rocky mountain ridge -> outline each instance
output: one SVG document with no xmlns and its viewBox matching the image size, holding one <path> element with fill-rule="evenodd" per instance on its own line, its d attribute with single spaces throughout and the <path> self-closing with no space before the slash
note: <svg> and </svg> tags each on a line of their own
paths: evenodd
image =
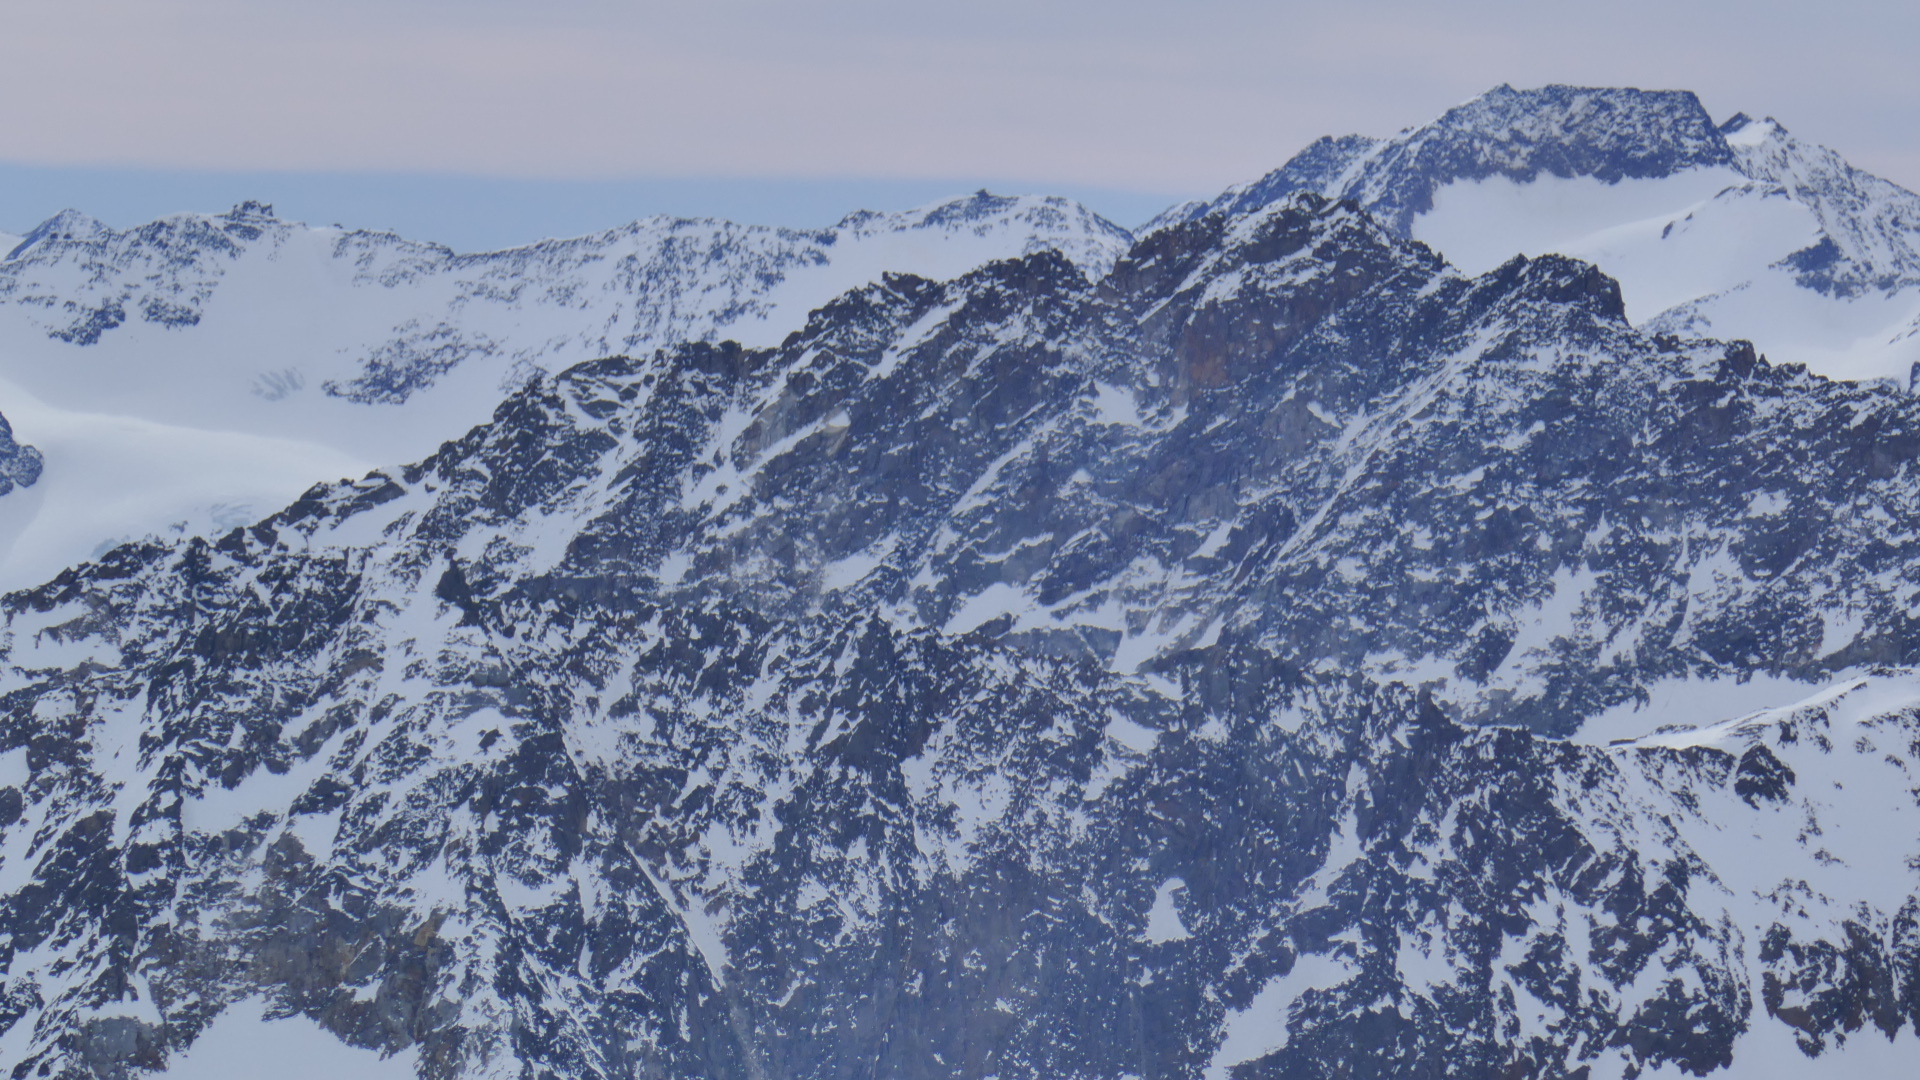
<svg viewBox="0 0 1920 1080">
<path fill-rule="evenodd" d="M 899 214 L 854 214 L 831 229 L 799 230 L 656 218 L 586 237 L 470 255 L 385 234 L 298 226 L 251 202 L 223 215 L 181 215 L 122 231 L 69 211 L 41 224 L 0 258 L 0 407 L 43 453 L 61 461 L 63 495 L 11 510 L 33 521 L 0 522 L 0 588 L 40 582 L 73 560 L 140 536 L 213 535 L 283 504 L 313 482 L 419 457 L 487 416 L 502 394 L 531 376 L 587 359 L 697 339 L 773 347 L 816 307 L 889 271 L 947 280 L 993 260 L 1053 248 L 1097 279 L 1132 240 L 1128 232 L 1065 200 L 976 195 Z M 1652 332 L 1755 341 L 1770 356 L 1835 378 L 1908 381 L 1920 346 L 1920 200 L 1763 120 L 1715 122 L 1692 94 L 1601 88 L 1497 89 L 1393 139 L 1324 139 L 1263 180 L 1163 214 L 1146 232 L 1211 211 L 1244 214 L 1301 189 L 1361 201 L 1401 234 L 1424 240 L 1469 274 L 1492 271 L 1516 253 L 1583 257 L 1619 280 L 1629 320 Z"/>
<path fill-rule="evenodd" d="M 779 341 L 789 326 L 760 327 L 779 302 L 778 286 L 833 263 L 840 250 L 878 239 L 912 238 L 935 248 L 963 239 L 987 241 L 993 258 L 1054 248 L 1098 276 L 1131 238 L 1078 205 L 1057 197 L 1010 198 L 981 193 L 893 215 L 862 211 L 825 230 L 776 229 L 709 220 L 654 217 L 598 234 L 496 252 L 465 254 L 383 233 L 311 227 L 278 219 L 269 204 L 247 201 L 223 215 L 180 214 L 121 232 L 70 209 L 34 228 L 0 262 L 0 299 L 48 338 L 85 347 L 134 324 L 184 330 L 198 325 L 236 263 L 256 247 L 274 254 L 296 244 L 320 245 L 337 284 L 355 289 L 411 289 L 424 295 L 406 306 L 416 317 L 351 350 L 338 371 L 309 375 L 324 394 L 359 401 L 402 402 L 454 366 L 477 356 L 536 361 L 561 343 L 495 340 L 487 332 L 454 327 L 453 321 L 478 323 L 472 308 L 500 307 L 527 315 L 546 309 L 565 311 L 578 342 L 558 352 L 562 361 L 726 336 L 738 339 Z M 859 280 L 814 285 L 824 300 Z M 963 252 L 956 265 L 963 270 L 977 264 L 974 252 Z M 902 258 L 902 273 L 930 260 Z"/>
<path fill-rule="evenodd" d="M 1692 92 L 1558 86 L 1522 91 L 1503 85 L 1450 110 L 1432 122 L 1386 140 L 1355 135 L 1322 138 L 1280 168 L 1252 183 L 1232 187 L 1216 198 L 1177 205 L 1147 224 L 1143 232 L 1217 212 L 1230 215 L 1255 210 L 1303 190 L 1360 201 L 1399 234 L 1409 235 L 1417 218 L 1434 210 L 1436 196 L 1449 184 L 1499 177 L 1522 185 L 1544 177 L 1590 177 L 1610 185 L 1625 180 L 1662 178 L 1688 169 L 1734 165 L 1737 155 Z"/>
<path fill-rule="evenodd" d="M 1491 269 L 1513 255 L 1555 252 L 1589 259 L 1623 282 L 1635 322 L 1653 331 L 1752 340 L 1773 355 L 1841 379 L 1886 378 L 1907 386 L 1920 355 L 1920 196 L 1853 167 L 1832 150 L 1798 140 L 1772 119 L 1756 121 L 1741 113 L 1717 125 L 1692 92 L 1556 86 L 1525 90 L 1502 86 L 1392 138 L 1324 138 L 1266 177 L 1171 209 L 1143 228 L 1143 233 L 1210 213 L 1243 213 L 1301 191 L 1357 200 L 1401 234 L 1430 242 L 1470 273 Z"/>
<path fill-rule="evenodd" d="M 1352 204 L 1306 196 L 1154 231 L 1093 282 L 1057 252 L 994 263 L 948 283 L 894 274 L 827 304 L 775 349 L 709 343 L 589 362 L 524 385 L 485 424 L 416 465 L 316 488 L 279 514 L 218 538 L 128 545 L 0 604 L 1 877 L 6 1059 L 19 1075 L 128 1076 L 159 1068 L 248 1001 L 400 1060 L 423 1076 L 1644 1076 L 1753 1068 L 1791 1053 L 1837 1069 L 1912 1051 L 1920 978 L 1913 832 L 1920 712 L 1908 652 L 1920 405 L 1902 391 L 1828 381 L 1734 345 L 1639 332 L 1609 278 L 1570 258 L 1519 259 L 1472 278 Z M 1764 674 L 1837 683 L 1765 715 L 1651 714 L 1617 746 L 1551 738 L 1678 679 L 1740 681 Z"/>
<path fill-rule="evenodd" d="M 267 204 L 246 203 L 223 215 L 180 214 L 130 230 L 115 230 L 75 212 L 62 213 L 35 229 L 0 262 L 0 406 L 46 455 L 76 463 L 62 472 L 64 497 L 12 512 L 35 517 L 0 555 L 0 588 L 41 581 L 74 560 L 143 535 L 214 534 L 283 505 L 315 482 L 421 457 L 486 418 L 505 392 L 536 373 L 595 357 L 721 337 L 775 345 L 821 303 L 888 270 L 951 278 L 995 259 L 1057 249 L 1097 277 L 1130 240 L 1126 233 L 1066 199 L 979 194 L 900 213 L 851 215 L 832 229 L 792 230 L 660 217 L 585 237 L 471 256 L 381 233 L 310 227 L 278 218 Z"/>
</svg>

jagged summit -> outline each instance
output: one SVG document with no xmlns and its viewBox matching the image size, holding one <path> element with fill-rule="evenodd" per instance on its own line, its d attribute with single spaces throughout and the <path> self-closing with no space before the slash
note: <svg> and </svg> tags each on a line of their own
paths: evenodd
<svg viewBox="0 0 1920 1080">
<path fill-rule="evenodd" d="M 1850 166 L 1837 152 L 1798 140 L 1773 118 L 1736 124 L 1737 116 L 1721 129 L 1744 175 L 1772 185 L 1812 211 L 1819 221 L 1820 243 L 1791 257 L 1788 265 L 1799 273 L 1800 283 L 1827 294 L 1844 298 L 1884 296 L 1920 289 L 1920 195 Z"/>
<path fill-rule="evenodd" d="M 111 234 L 112 230 L 103 223 L 78 210 L 68 209 L 56 214 L 29 231 L 5 257 L 10 260 L 19 258 L 37 245 L 70 244 L 89 244 Z"/>
<path fill-rule="evenodd" d="M 1698 98 L 1692 92 L 1558 86 L 1522 91 L 1503 85 L 1445 113 L 1430 125 L 1408 131 L 1362 168 L 1350 196 L 1379 211 L 1396 229 L 1407 230 L 1414 216 L 1431 210 L 1434 193 L 1448 183 L 1502 178 L 1521 184 L 1543 177 L 1592 177 L 1603 182 L 1661 177 L 1689 169 L 1729 165 L 1732 157 Z"/>
<path fill-rule="evenodd" d="M 1145 228 L 1146 232 L 1210 213 L 1242 214 L 1302 190 L 1355 200 L 1380 215 L 1396 231 L 1428 242 L 1469 273 L 1485 271 L 1518 254 L 1561 253 L 1591 260 L 1620 280 L 1634 321 L 1661 332 L 1754 340 L 1775 357 L 1796 360 L 1832 377 L 1908 382 L 1920 345 L 1920 196 L 1850 167 L 1831 150 L 1798 141 L 1776 122 L 1738 115 L 1717 126 L 1691 92 L 1553 86 L 1524 91 L 1502 86 L 1387 140 L 1356 136 L 1321 140 L 1266 177 L 1208 200 L 1174 207 Z"/>
<path fill-rule="evenodd" d="M 123 324 L 100 313 L 129 306 L 146 287 L 205 293 L 193 309 L 205 306 L 231 263 L 257 242 L 273 250 L 315 240 L 335 248 L 331 257 L 366 270 L 376 261 L 399 263 L 378 282 L 390 288 L 415 277 L 448 271 L 471 273 L 505 261 L 523 269 L 543 255 L 563 254 L 575 263 L 605 259 L 605 247 L 663 242 L 665 237 L 705 232 L 729 237 L 734 245 L 757 249 L 747 258 L 766 258 L 776 248 L 830 247 L 840 238 L 872 240 L 903 231 L 946 232 L 1015 243 L 1014 254 L 1053 244 L 1071 245 L 1070 255 L 1098 277 L 1131 235 L 1070 200 L 1052 196 L 1001 197 L 982 192 L 902 212 L 850 214 L 835 230 L 793 230 L 737 225 L 719 220 L 658 216 L 583 237 L 544 241 L 524 248 L 470 255 L 457 254 L 437 244 L 418 244 L 387 233 L 314 228 L 277 218 L 271 204 L 250 199 L 219 215 L 179 213 L 131 230 L 117 231 L 77 211 L 65 211 L 34 229 L 11 257 L 23 265 L 8 267 L 0 281 L 0 301 L 30 284 L 45 287 L 60 264 L 78 264 L 90 272 L 94 292 L 116 293 L 91 308 L 80 305 L 81 317 L 74 325 L 47 325 L 48 336 L 75 344 L 94 344 Z M 773 256 L 798 266 L 822 260 L 812 252 Z M 716 315 L 724 323 L 731 305 L 722 304 Z M 762 287 L 778 285 L 782 275 L 775 273 Z M 724 250 L 710 257 L 724 262 Z"/>
<path fill-rule="evenodd" d="M 173 460 L 165 485 L 113 480 L 141 470 L 106 470 L 94 494 L 51 502 L 40 513 L 68 516 L 36 524 L 0 561 L 0 585 L 17 585 L 57 572 L 72 556 L 130 536 L 221 528 L 237 513 L 264 512 L 321 479 L 421 456 L 487 416 L 506 392 L 543 372 L 602 355 L 646 352 L 678 342 L 739 339 L 754 345 L 774 345 L 836 295 L 891 271 L 948 279 L 997 259 L 1056 249 L 1097 279 L 1130 242 L 1129 234 L 1068 199 L 973 195 L 900 213 L 864 215 L 837 229 L 793 230 L 659 216 L 587 236 L 470 255 L 384 233 L 307 226 L 279 219 L 269 205 L 251 200 L 219 215 L 178 214 L 126 231 L 65 214 L 39 227 L 0 268 L 0 376 L 48 406 L 95 420 L 100 445 L 124 445 L 144 462 Z M 127 440 L 117 417 L 157 425 L 145 438 Z"/>
<path fill-rule="evenodd" d="M 887 223 L 893 226 L 923 227 L 961 221 L 977 222 L 1045 208 L 1061 212 L 1085 213 L 1085 207 L 1059 196 L 1001 196 L 984 188 L 970 194 L 937 201 L 907 211 L 891 212 L 861 210 L 848 214 L 835 227 L 852 231 L 871 228 L 876 223 Z"/>
<path fill-rule="evenodd" d="M 1541 177 L 1592 177 L 1611 184 L 1623 179 L 1661 177 L 1690 168 L 1732 165 L 1733 155 L 1693 92 L 1560 86 L 1518 91 L 1504 84 L 1450 110 L 1431 123 L 1406 130 L 1390 140 L 1355 136 L 1322 139 L 1264 178 L 1229 190 L 1213 200 L 1184 204 L 1149 222 L 1143 233 L 1175 220 L 1212 212 L 1240 213 L 1302 189 L 1356 199 L 1380 215 L 1399 232 L 1408 234 L 1416 217 L 1432 210 L 1434 194 L 1449 184 L 1498 177 L 1523 184 Z"/>
</svg>

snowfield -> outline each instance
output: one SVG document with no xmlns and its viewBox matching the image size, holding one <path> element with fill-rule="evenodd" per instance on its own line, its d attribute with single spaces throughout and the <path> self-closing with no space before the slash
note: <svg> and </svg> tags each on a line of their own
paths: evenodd
<svg viewBox="0 0 1920 1080">
<path fill-rule="evenodd" d="M 416 458 L 485 421 L 508 391 L 538 374 L 604 355 L 648 353 L 677 341 L 733 339 L 758 347 L 776 344 L 831 298 L 893 272 L 949 279 L 995 259 L 1059 249 L 1097 278 L 1130 239 L 1125 232 L 1063 198 L 1000 198 L 982 193 L 899 214 L 853 214 L 834 229 L 799 231 L 657 217 L 591 236 L 468 256 L 393 236 L 284 222 L 259 203 L 220 216 L 180 215 L 121 232 L 72 211 L 45 222 L 0 260 L 0 414 L 47 457 L 43 494 L 0 506 L 0 590 L 31 584 L 113 542 L 144 536 L 209 535 L 262 516 L 317 483 Z"/>
</svg>

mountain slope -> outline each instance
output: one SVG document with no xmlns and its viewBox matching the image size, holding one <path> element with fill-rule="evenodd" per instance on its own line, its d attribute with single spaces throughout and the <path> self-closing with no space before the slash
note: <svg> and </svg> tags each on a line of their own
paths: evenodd
<svg viewBox="0 0 1920 1080">
<path fill-rule="evenodd" d="M 675 341 L 735 339 L 772 347 L 823 302 L 888 270 L 949 279 L 991 260 L 1053 248 L 1098 279 L 1131 241 L 1125 232 L 1065 200 L 977 195 L 902 214 L 854 214 L 831 230 L 782 230 L 657 218 L 592 236 L 470 256 L 388 235 L 295 226 L 254 202 L 221 216 L 181 215 L 122 232 L 70 211 L 41 224 L 0 258 L 0 406 L 54 465 L 43 496 L 9 505 L 0 587 L 40 582 L 74 559 L 143 535 L 211 534 L 281 504 L 314 482 L 420 456 L 485 417 L 501 395 L 537 372 L 612 353 L 640 354 Z M 1837 378 L 1907 380 L 1920 346 L 1920 199 L 1788 134 L 1776 123 L 1737 117 L 1717 127 L 1691 93 L 1559 87 L 1522 91 L 1501 87 L 1393 139 L 1324 139 L 1263 180 L 1163 214 L 1155 229 L 1211 212 L 1246 215 L 1302 190 L 1359 200 L 1399 234 L 1427 241 L 1466 273 L 1492 272 L 1514 254 L 1560 253 L 1592 261 L 1621 282 L 1626 315 L 1652 332 L 1753 340 L 1767 354 Z"/>
<path fill-rule="evenodd" d="M 1756 122 L 1740 114 L 1717 127 L 1692 93 L 1556 86 L 1519 91 L 1503 86 L 1391 139 L 1324 139 L 1259 181 L 1166 212 L 1146 230 L 1216 212 L 1239 214 L 1303 190 L 1358 200 L 1404 235 L 1430 242 L 1470 274 L 1489 270 L 1516 254 L 1559 253 L 1589 260 L 1620 280 L 1633 321 L 1656 331 L 1753 340 L 1768 353 L 1838 378 L 1910 380 L 1920 341 L 1920 196 L 1853 168 L 1829 149 L 1801 142 L 1772 120 Z"/>
<path fill-rule="evenodd" d="M 6 1010 L 0 1054 L 19 1071 L 118 1076 L 158 1067 L 223 1017 L 299 1014 L 348 1041 L 444 1076 L 1538 1076 L 1748 1068 L 1817 1053 L 1824 1067 L 1912 1049 L 1920 980 L 1914 860 L 1884 823 L 1916 814 L 1914 675 L 1839 669 L 1905 655 L 1919 403 L 1890 389 L 1831 383 L 1716 342 L 1647 337 L 1625 322 L 1617 287 L 1586 264 L 1545 257 L 1468 279 L 1351 205 L 1310 197 L 1156 231 L 1093 283 L 1056 252 L 992 264 L 947 284 L 894 275 L 828 303 L 776 349 L 707 344 L 589 362 L 523 386 L 483 425 L 418 465 L 314 489 L 280 514 L 217 539 L 129 545 L 5 601 L 0 685 Z M 1486 723 L 1510 718 L 1560 732 L 1676 678 L 1768 671 L 1845 679 L 1834 693 L 1721 728 L 1719 714 L 1643 716 L 1683 728 L 1603 747 Z"/>
<path fill-rule="evenodd" d="M 485 418 L 503 394 L 535 373 L 610 353 L 645 352 L 677 341 L 729 338 L 774 345 L 825 300 L 890 270 L 950 278 L 996 258 L 1057 249 L 1098 277 L 1130 240 L 1126 233 L 1065 199 L 999 197 L 981 193 L 902 214 L 854 214 L 832 229 L 799 231 L 670 218 L 649 219 L 593 236 L 469 256 L 384 234 L 313 228 L 277 219 L 269 206 L 248 202 L 221 216 L 178 215 L 122 232 L 70 211 L 41 224 L 0 260 L 0 405 L 52 456 L 60 485 L 87 471 L 88 492 L 40 509 L 29 537 L 0 559 L 0 586 L 36 582 L 103 544 L 176 529 L 207 534 L 285 503 L 314 482 L 418 457 Z M 188 482 L 112 489 L 115 473 L 160 466 Z M 125 446 L 131 450 L 99 468 L 61 470 L 62 457 L 98 458 Z M 226 475 L 206 463 L 215 444 L 231 461 L 259 463 Z"/>
</svg>

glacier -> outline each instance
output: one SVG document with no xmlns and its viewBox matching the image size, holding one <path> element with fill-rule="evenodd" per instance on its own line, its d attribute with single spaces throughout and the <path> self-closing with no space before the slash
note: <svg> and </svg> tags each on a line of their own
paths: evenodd
<svg viewBox="0 0 1920 1080">
<path fill-rule="evenodd" d="M 851 215 L 832 229 L 800 231 L 658 217 L 586 237 L 469 256 L 394 236 L 281 221 L 265 203 L 246 203 L 222 215 L 181 214 L 122 232 L 70 210 L 33 229 L 0 263 L 0 396 L 8 413 L 54 451 L 52 493 L 41 505 L 7 504 L 14 542 L 0 551 L 0 588 L 26 585 L 103 546 L 148 535 L 214 534 L 293 499 L 313 484 L 424 455 L 486 417 L 508 389 L 535 374 L 589 358 L 720 337 L 774 345 L 825 301 L 888 270 L 949 278 L 990 260 L 1059 249 L 1097 276 L 1109 265 L 1129 235 L 1068 200 L 982 193 L 901 213 Z"/>
<path fill-rule="evenodd" d="M 1407 236 L 1431 243 L 1467 273 L 1486 272 L 1514 255 L 1562 254 L 1588 259 L 1619 280 L 1635 323 L 1660 332 L 1757 341 L 1775 358 L 1848 380 L 1888 379 L 1906 387 L 1920 358 L 1920 196 L 1851 166 L 1831 149 L 1800 141 L 1775 120 L 1736 115 L 1717 125 L 1691 92 L 1551 86 L 1529 91 L 1503 86 L 1391 138 L 1325 139 L 1266 177 L 1172 209 L 1145 226 L 1147 230 L 1212 212 L 1241 212 L 1302 189 L 1359 201 Z"/>
</svg>

